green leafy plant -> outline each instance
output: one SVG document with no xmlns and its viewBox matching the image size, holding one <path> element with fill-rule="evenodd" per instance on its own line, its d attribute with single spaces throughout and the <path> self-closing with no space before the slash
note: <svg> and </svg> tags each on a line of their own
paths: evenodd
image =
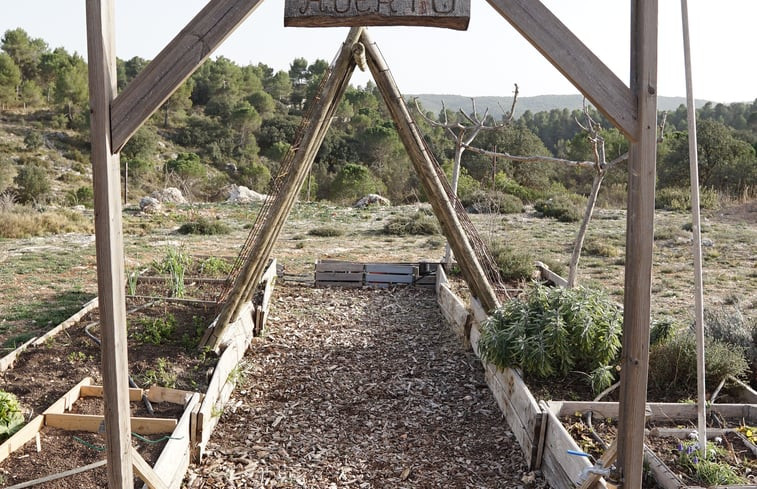
<svg viewBox="0 0 757 489">
<path fill-rule="evenodd" d="M 171 292 L 172 296 L 180 298 L 184 296 L 185 292 L 184 282 L 184 278 L 186 270 L 192 263 L 192 258 L 185 252 L 171 247 L 162 261 L 158 262 L 153 262 L 153 268 L 159 273 L 169 275 L 170 279 Z"/>
<path fill-rule="evenodd" d="M 222 258 L 211 256 L 201 261 L 199 268 L 199 272 L 201 275 L 214 276 L 226 275 L 230 273 L 232 269 L 232 264 Z"/>
<path fill-rule="evenodd" d="M 177 374 L 173 372 L 169 361 L 166 358 L 160 357 L 156 359 L 155 368 L 145 370 L 141 376 L 142 384 L 147 386 L 152 385 L 158 385 L 163 387 L 176 388 Z"/>
<path fill-rule="evenodd" d="M 127 280 L 127 288 L 129 295 L 136 295 L 138 279 L 139 275 L 137 271 L 133 271 L 128 273 L 126 278 Z"/>
<path fill-rule="evenodd" d="M 689 188 L 677 187 L 666 187 L 658 190 L 655 195 L 655 209 L 662 209 L 683 212 L 691 209 L 691 191 Z M 719 205 L 719 196 L 717 192 L 710 188 L 702 188 L 700 194 L 700 207 L 704 209 L 717 209 Z"/>
<path fill-rule="evenodd" d="M 0 440 L 4 440 L 20 429 L 24 422 L 24 417 L 21 411 L 20 404 L 16 396 L 10 393 L 0 390 Z"/>
<path fill-rule="evenodd" d="M 176 318 L 170 313 L 164 317 L 156 318 L 145 318 L 140 320 L 141 331 L 134 334 L 135 339 L 144 343 L 148 343 L 158 345 L 168 342 L 175 331 L 176 327 Z"/>
<path fill-rule="evenodd" d="M 585 372 L 593 389 L 597 392 L 609 386 L 613 380 L 613 370 L 621 345 L 622 313 L 609 299 L 607 295 L 599 291 L 579 287 L 571 289 L 552 288 L 539 284 L 533 284 L 523 297 L 511 301 L 496 311 L 482 326 L 481 337 L 478 345 L 482 358 L 500 367 L 515 367 L 523 369 L 524 374 L 543 379 L 563 377 L 575 370 Z"/>
<path fill-rule="evenodd" d="M 726 451 L 710 442 L 706 443 L 707 457 L 702 458 L 696 441 L 679 442 L 676 448 L 678 453 L 677 461 L 680 467 L 686 470 L 693 479 L 704 487 L 719 485 L 736 485 L 749 483 L 746 479 L 738 475 L 734 469 L 727 460 L 728 456 Z"/>
</svg>

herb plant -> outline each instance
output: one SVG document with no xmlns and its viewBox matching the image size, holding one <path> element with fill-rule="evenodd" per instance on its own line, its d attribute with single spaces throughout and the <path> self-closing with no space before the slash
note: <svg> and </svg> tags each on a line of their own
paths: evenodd
<svg viewBox="0 0 757 489">
<path fill-rule="evenodd" d="M 482 358 L 501 368 L 510 367 L 521 368 L 525 375 L 531 375 L 541 379 L 565 377 L 572 371 L 581 371 L 587 374 L 593 390 L 598 392 L 611 385 L 614 379 L 614 367 L 621 345 L 622 313 L 603 292 L 579 287 L 570 289 L 552 288 L 535 283 L 522 297 L 511 301 L 496 311 L 482 326 L 481 336 L 478 345 Z"/>
</svg>

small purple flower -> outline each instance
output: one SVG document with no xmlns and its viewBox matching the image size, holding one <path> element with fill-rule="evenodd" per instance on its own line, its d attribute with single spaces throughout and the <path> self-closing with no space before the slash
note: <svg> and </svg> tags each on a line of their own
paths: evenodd
<svg viewBox="0 0 757 489">
<path fill-rule="evenodd" d="M 684 448 L 682 443 L 680 441 L 677 446 L 677 450 L 679 451 L 683 451 Z"/>
<path fill-rule="evenodd" d="M 689 455 L 693 453 L 695 450 L 694 446 L 693 445 L 689 445 L 686 449 L 686 453 Z"/>
<path fill-rule="evenodd" d="M 692 459 L 692 461 L 695 465 L 698 464 L 698 457 L 695 455 Z"/>
</svg>

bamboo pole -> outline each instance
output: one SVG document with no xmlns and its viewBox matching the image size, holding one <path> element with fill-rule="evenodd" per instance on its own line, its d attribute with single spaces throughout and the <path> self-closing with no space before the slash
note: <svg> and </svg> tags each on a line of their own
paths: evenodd
<svg viewBox="0 0 757 489">
<path fill-rule="evenodd" d="M 631 91 L 637 103 L 639 140 L 632 142 L 629 157 L 628 209 L 627 213 L 623 344 L 621 362 L 620 408 L 618 423 L 618 467 L 625 489 L 640 489 L 642 481 L 645 412 L 649 351 L 649 338 L 654 216 L 656 153 L 657 55 L 658 0 L 631 0 Z"/>
<path fill-rule="evenodd" d="M 126 323 L 124 259 L 119 155 L 112 152 L 111 128 L 111 104 L 116 94 L 116 60 L 114 36 L 114 0 L 86 0 L 90 104 L 91 112 L 91 153 L 93 172 L 98 290 L 100 318 L 102 326 L 102 339 L 101 348 L 103 384 L 104 388 L 108 486 L 113 489 L 133 486 L 133 474 L 131 448 L 128 367 Z"/>
<path fill-rule="evenodd" d="M 315 111 L 303 137 L 303 146 L 296 149 L 293 171 L 285 177 L 286 179 L 272 206 L 272 214 L 268 217 L 265 228 L 255 239 L 252 245 L 250 257 L 238 277 L 214 327 L 209 330 L 201 343 L 216 351 L 220 346 L 220 342 L 229 323 L 236 319 L 246 298 L 250 296 L 262 276 L 267 260 L 296 199 L 298 192 L 307 176 L 327 131 L 330 126 L 331 119 L 347 86 L 355 65 L 352 55 L 352 47 L 359 39 L 362 28 L 351 29 L 337 57 L 328 79 L 316 100 Z"/>
<path fill-rule="evenodd" d="M 685 69 L 687 97 L 688 134 L 690 165 L 691 197 L 693 245 L 695 300 L 695 311 L 697 366 L 697 388 L 698 394 L 697 403 L 698 433 L 701 459 L 706 459 L 706 413 L 705 370 L 705 351 L 703 299 L 702 256 L 700 202 L 698 166 L 696 110 L 693 87 L 690 38 L 689 27 L 688 4 L 687 0 L 681 0 Z"/>
<path fill-rule="evenodd" d="M 464 276 L 472 291 L 488 312 L 499 307 L 500 303 L 480 264 L 458 219 L 455 210 L 434 169 L 432 160 L 426 151 L 421 135 L 410 114 L 383 57 L 366 32 L 363 32 L 361 39 L 366 48 L 367 61 L 372 74 L 397 127 L 398 132 L 422 183 L 434 211 L 459 263 Z"/>
</svg>

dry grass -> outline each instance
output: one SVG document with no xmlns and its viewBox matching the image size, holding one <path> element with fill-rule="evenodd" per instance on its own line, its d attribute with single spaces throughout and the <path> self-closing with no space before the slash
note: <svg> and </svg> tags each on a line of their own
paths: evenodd
<svg viewBox="0 0 757 489">
<path fill-rule="evenodd" d="M 69 233 L 82 233 L 91 234 L 93 230 L 93 224 L 90 218 L 79 213 L 68 209 L 39 212 L 23 207 L 15 206 L 11 209 L 0 213 L 0 238 L 15 239 Z"/>
</svg>

